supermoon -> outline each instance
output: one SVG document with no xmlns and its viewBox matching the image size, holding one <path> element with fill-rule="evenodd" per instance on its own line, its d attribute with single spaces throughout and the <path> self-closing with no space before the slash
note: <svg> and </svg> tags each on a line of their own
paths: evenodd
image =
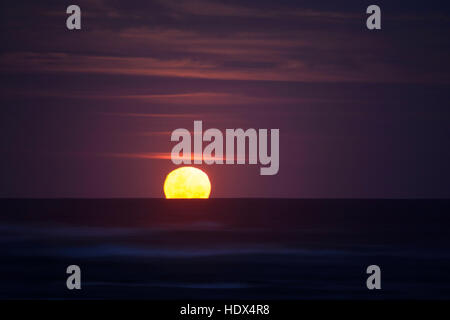
<svg viewBox="0 0 450 320">
<path fill-rule="evenodd" d="M 209 198 L 211 190 L 211 184 L 207 174 L 198 168 L 192 167 L 181 167 L 170 172 L 167 176 L 164 183 L 164 194 L 167 199 L 180 199 Z"/>
</svg>

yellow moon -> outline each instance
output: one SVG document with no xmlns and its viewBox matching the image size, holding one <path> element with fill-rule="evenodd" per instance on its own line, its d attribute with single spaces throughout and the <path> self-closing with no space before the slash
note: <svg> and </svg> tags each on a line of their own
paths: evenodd
<svg viewBox="0 0 450 320">
<path fill-rule="evenodd" d="M 198 198 L 209 198 L 211 190 L 211 184 L 207 174 L 198 168 L 192 167 L 181 167 L 170 172 L 167 176 L 164 183 L 164 194 L 167 199 L 180 199 L 185 198 L 189 199 Z"/>
</svg>

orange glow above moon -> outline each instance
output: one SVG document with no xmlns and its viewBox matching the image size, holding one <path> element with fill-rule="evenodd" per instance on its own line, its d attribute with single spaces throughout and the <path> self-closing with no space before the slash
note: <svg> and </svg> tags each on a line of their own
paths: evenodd
<svg viewBox="0 0 450 320">
<path fill-rule="evenodd" d="M 191 199 L 200 198 L 204 199 L 209 197 L 211 190 L 211 184 L 208 175 L 200 169 L 193 167 L 181 167 L 170 172 L 167 176 L 164 183 L 164 194 L 167 199 Z"/>
</svg>

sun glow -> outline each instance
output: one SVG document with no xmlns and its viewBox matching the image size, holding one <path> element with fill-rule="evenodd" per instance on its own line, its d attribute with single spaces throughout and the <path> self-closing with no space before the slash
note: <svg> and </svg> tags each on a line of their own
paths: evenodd
<svg viewBox="0 0 450 320">
<path fill-rule="evenodd" d="M 207 174 L 198 168 L 192 167 L 181 167 L 170 172 L 167 176 L 164 183 L 164 194 L 167 199 L 179 199 L 209 198 L 211 190 L 211 184 Z"/>
</svg>

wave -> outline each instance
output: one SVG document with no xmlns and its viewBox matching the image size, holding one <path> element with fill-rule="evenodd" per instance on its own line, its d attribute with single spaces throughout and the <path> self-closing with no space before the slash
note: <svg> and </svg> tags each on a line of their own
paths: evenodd
<svg viewBox="0 0 450 320">
<path fill-rule="evenodd" d="M 8 253 L 17 256 L 30 256 L 49 257 L 72 258 L 88 258 L 86 259 L 115 257 L 134 258 L 189 258 L 223 256 L 236 256 L 240 255 L 245 256 L 255 255 L 278 256 L 295 256 L 312 258 L 351 257 L 391 257 L 399 257 L 425 259 L 450 259 L 450 252 L 446 251 L 419 251 L 415 249 L 391 250 L 379 247 L 377 251 L 372 247 L 367 250 L 360 246 L 356 248 L 346 248 L 345 250 L 329 249 L 314 249 L 256 246 L 222 247 L 198 248 L 180 248 L 132 246 L 108 244 L 109 245 L 71 246 L 66 245 L 53 247 L 34 247 L 31 249 L 23 249 Z"/>
</svg>

